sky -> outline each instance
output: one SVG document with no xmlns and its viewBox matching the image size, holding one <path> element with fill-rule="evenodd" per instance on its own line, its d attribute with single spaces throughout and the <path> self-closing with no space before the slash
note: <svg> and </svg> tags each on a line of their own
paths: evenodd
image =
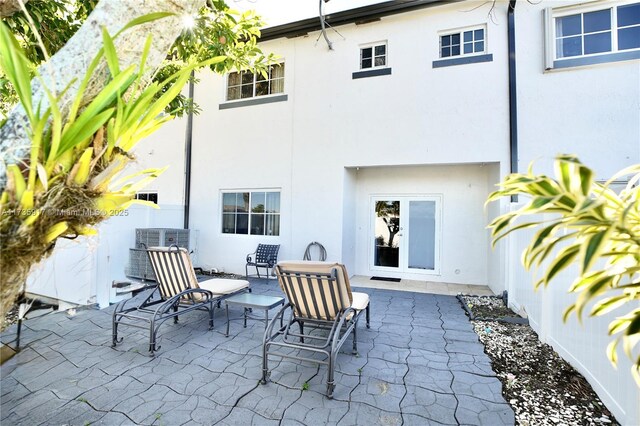
<svg viewBox="0 0 640 426">
<path fill-rule="evenodd" d="M 267 27 L 319 16 L 319 0 L 227 0 L 227 4 L 233 9 L 242 10 L 254 9 L 261 15 Z M 382 2 L 387 0 L 332 0 L 327 3 L 323 3 L 323 10 L 325 14 L 328 14 L 340 11 Z"/>
</svg>

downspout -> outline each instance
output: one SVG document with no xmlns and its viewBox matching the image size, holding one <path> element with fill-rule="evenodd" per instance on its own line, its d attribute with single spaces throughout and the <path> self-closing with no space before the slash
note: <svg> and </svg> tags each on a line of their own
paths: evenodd
<svg viewBox="0 0 640 426">
<path fill-rule="evenodd" d="M 509 55 L 508 60 L 509 101 L 510 149 L 510 173 L 518 173 L 518 142 L 517 119 L 517 105 L 516 62 L 515 25 L 515 14 L 516 0 L 510 0 L 508 10 L 508 51 Z M 518 202 L 517 195 L 511 195 L 511 202 Z"/>
<path fill-rule="evenodd" d="M 191 186 L 191 165 L 192 145 L 193 123 L 193 109 L 194 87 L 194 73 L 192 70 L 189 82 L 189 92 L 188 96 L 191 103 L 191 107 L 187 117 L 187 122 L 185 138 L 185 171 L 184 202 L 184 229 L 188 229 L 189 227 L 190 188 Z"/>
</svg>

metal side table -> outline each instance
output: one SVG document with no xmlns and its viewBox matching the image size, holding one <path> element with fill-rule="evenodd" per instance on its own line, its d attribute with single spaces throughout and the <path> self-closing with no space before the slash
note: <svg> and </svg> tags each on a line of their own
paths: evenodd
<svg viewBox="0 0 640 426">
<path fill-rule="evenodd" d="M 284 305 L 284 298 L 271 296 L 258 295 L 251 293 L 244 293 L 225 299 L 226 307 L 227 327 L 225 336 L 229 337 L 229 306 L 232 305 L 244 307 L 244 328 L 247 328 L 247 319 L 249 318 L 265 322 L 265 330 L 269 322 L 269 317 L 268 312 L 275 307 Z M 264 310 L 265 314 L 263 318 L 248 317 L 248 312 L 253 309 Z M 282 317 L 281 319 L 281 327 L 282 325 Z"/>
</svg>

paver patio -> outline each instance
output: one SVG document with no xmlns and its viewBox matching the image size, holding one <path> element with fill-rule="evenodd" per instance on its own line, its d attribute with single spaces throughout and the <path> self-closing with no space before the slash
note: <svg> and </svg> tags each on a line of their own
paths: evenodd
<svg viewBox="0 0 640 426">
<path fill-rule="evenodd" d="M 363 320 L 359 325 L 357 356 L 351 355 L 349 342 L 344 345 L 336 367 L 336 387 L 333 401 L 324 397 L 327 367 L 286 361 L 272 361 L 271 383 L 261 386 L 261 344 L 265 324 L 250 320 L 247 330 L 242 328 L 242 321 L 231 321 L 231 337 L 224 338 L 225 325 L 224 310 L 216 310 L 215 330 L 209 332 L 205 312 L 194 312 L 181 317 L 178 326 L 168 322 L 159 330 L 161 350 L 152 358 L 147 355 L 148 335 L 141 330 L 123 327 L 124 342 L 111 349 L 111 310 L 80 310 L 73 317 L 61 312 L 25 321 L 22 335 L 23 350 L 1 367 L 1 421 L 3 425 L 73 424 L 118 424 L 173 425 L 194 424 L 377 425 L 479 424 L 486 425 L 514 424 L 514 413 L 501 394 L 501 384 L 491 369 L 490 362 L 455 297 L 375 289 L 360 290 L 369 293 L 372 305 L 371 328 L 366 330 Z M 282 295 L 275 281 L 251 279 L 252 290 L 257 294 Z M 2 342 L 13 340 L 14 326 L 3 332 Z"/>
</svg>

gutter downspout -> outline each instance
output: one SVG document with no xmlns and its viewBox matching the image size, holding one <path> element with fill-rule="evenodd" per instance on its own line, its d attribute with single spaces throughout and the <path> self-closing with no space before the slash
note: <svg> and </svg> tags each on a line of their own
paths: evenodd
<svg viewBox="0 0 640 426">
<path fill-rule="evenodd" d="M 188 114 L 185 138 L 185 171 L 184 202 L 184 229 L 189 229 L 189 224 L 190 193 L 191 181 L 191 164 L 192 146 L 193 124 L 193 111 L 192 107 Z M 194 73 L 192 70 L 189 82 L 189 92 L 188 96 L 191 103 L 193 103 L 194 93 Z"/>
<path fill-rule="evenodd" d="M 517 0 L 509 0 L 508 13 L 508 47 L 509 59 L 508 57 L 509 105 L 510 145 L 510 173 L 518 173 L 518 146 L 517 111 L 516 56 L 515 33 L 515 9 Z M 511 202 L 517 202 L 518 198 L 516 194 L 511 197 Z"/>
</svg>

